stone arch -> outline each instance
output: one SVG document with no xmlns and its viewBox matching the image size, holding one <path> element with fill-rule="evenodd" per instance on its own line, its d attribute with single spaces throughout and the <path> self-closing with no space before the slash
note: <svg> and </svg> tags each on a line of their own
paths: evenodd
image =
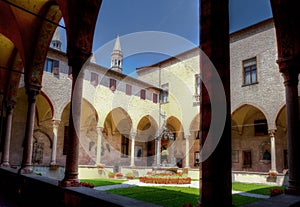
<svg viewBox="0 0 300 207">
<path fill-rule="evenodd" d="M 232 114 L 232 151 L 233 159 L 232 167 L 234 171 L 246 170 L 249 171 L 263 171 L 268 172 L 270 168 L 270 162 L 261 162 L 262 156 L 262 149 L 264 149 L 265 144 L 262 145 L 262 143 L 269 143 L 270 139 L 268 132 L 268 122 L 264 112 L 255 106 L 248 104 L 244 104 L 235 110 Z"/>
<path fill-rule="evenodd" d="M 142 117 L 138 123 L 137 127 L 137 131 L 136 144 L 143 147 L 144 149 L 142 155 L 143 161 L 142 165 L 152 166 L 153 162 L 154 162 L 155 150 L 155 139 L 157 135 L 158 127 L 158 125 L 154 119 L 151 115 L 147 115 Z"/>
<path fill-rule="evenodd" d="M 244 127 L 249 126 L 254 126 L 254 122 L 252 125 L 249 123 L 247 125 L 244 123 L 247 123 L 248 119 L 254 116 L 258 116 L 259 119 L 265 119 L 267 122 L 268 125 L 268 120 L 265 112 L 260 109 L 261 108 L 254 106 L 256 105 L 248 104 L 244 104 L 239 107 L 232 112 L 232 121 L 237 124 L 232 126 L 233 131 L 237 130 L 239 134 L 242 134 L 243 132 Z"/>
<path fill-rule="evenodd" d="M 121 107 L 117 107 L 110 111 L 105 118 L 103 132 L 104 139 L 102 139 L 102 150 L 101 148 L 102 155 L 101 159 L 103 163 L 110 166 L 115 164 L 120 165 L 126 166 L 130 165 L 131 146 L 132 138 L 131 140 L 132 133 L 131 135 L 132 129 L 132 120 L 129 114 Z"/>
</svg>

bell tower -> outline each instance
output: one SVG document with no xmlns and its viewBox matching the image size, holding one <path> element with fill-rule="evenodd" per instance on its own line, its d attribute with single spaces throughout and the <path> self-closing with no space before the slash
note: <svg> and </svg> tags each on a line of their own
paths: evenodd
<svg viewBox="0 0 300 207">
<path fill-rule="evenodd" d="M 53 36 L 51 43 L 51 47 L 54 49 L 61 51 L 62 42 L 60 38 L 60 35 L 59 28 L 57 27 Z"/>
<path fill-rule="evenodd" d="M 112 53 L 111 54 L 111 69 L 116 71 L 122 73 L 122 68 L 123 54 L 121 50 L 120 38 L 118 34 L 116 40 Z"/>
</svg>

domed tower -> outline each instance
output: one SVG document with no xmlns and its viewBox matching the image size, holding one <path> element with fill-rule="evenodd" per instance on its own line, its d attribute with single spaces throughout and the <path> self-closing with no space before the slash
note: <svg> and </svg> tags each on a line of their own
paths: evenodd
<svg viewBox="0 0 300 207">
<path fill-rule="evenodd" d="M 51 47 L 54 49 L 61 51 L 61 48 L 62 42 L 60 38 L 60 35 L 59 28 L 57 27 L 53 36 L 51 43 Z"/>
<path fill-rule="evenodd" d="M 112 50 L 111 57 L 111 69 L 116 71 L 122 73 L 122 68 L 123 54 L 121 50 L 121 47 L 119 35 L 118 35 L 116 39 L 116 40 L 113 51 Z"/>
</svg>

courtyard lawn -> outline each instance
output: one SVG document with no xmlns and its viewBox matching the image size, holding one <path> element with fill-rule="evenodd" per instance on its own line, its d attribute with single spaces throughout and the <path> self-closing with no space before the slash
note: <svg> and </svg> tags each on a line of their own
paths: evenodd
<svg viewBox="0 0 300 207">
<path fill-rule="evenodd" d="M 95 187 L 100 186 L 114 185 L 118 184 L 122 184 L 125 180 L 111 179 L 99 179 L 95 178 L 93 179 L 80 179 L 81 182 L 87 182 L 93 184 Z"/>
<path fill-rule="evenodd" d="M 270 190 L 276 188 L 284 190 L 284 187 L 282 186 L 273 186 L 260 184 L 256 184 L 240 183 L 235 182 L 233 183 L 232 184 L 232 188 L 233 190 L 245 192 L 250 193 L 266 195 L 270 195 Z"/>
<path fill-rule="evenodd" d="M 118 189 L 108 190 L 108 192 L 128 197 L 135 199 L 144 201 L 164 206 L 165 207 L 178 207 L 189 202 L 191 202 L 194 207 L 199 199 L 199 189 L 194 188 L 174 187 L 132 187 L 130 188 L 122 189 Z M 257 201 L 262 199 L 253 198 L 237 195 L 232 195 L 234 207 L 240 206 Z"/>
</svg>

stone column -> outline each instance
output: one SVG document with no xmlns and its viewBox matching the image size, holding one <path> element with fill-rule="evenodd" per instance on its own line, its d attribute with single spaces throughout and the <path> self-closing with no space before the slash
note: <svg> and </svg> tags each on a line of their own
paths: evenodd
<svg viewBox="0 0 300 207">
<path fill-rule="evenodd" d="M 200 0 L 200 48 L 204 54 L 200 55 L 201 94 L 200 111 L 200 131 L 201 129 L 200 146 L 201 151 L 200 154 L 201 168 L 200 187 L 200 207 L 206 207 L 219 206 L 219 202 L 224 207 L 232 207 L 231 168 L 232 164 L 231 159 L 231 124 L 230 95 L 229 38 L 229 17 L 228 13 L 229 7 L 229 0 L 218 1 L 208 0 Z M 223 129 L 211 129 L 213 125 L 223 126 L 224 123 L 220 122 L 219 116 L 225 119 L 225 124 Z M 225 110 L 225 114 L 221 111 L 218 109 Z M 222 90 L 218 85 L 223 85 Z M 217 139 L 217 145 L 214 144 Z M 210 123 L 213 119 L 214 123 Z M 217 77 L 221 78 L 218 81 Z"/>
<path fill-rule="evenodd" d="M 59 184 L 60 186 L 67 187 L 78 186 L 80 182 L 78 179 L 78 164 L 79 148 L 80 128 L 82 93 L 84 72 L 81 71 L 83 65 L 90 55 L 90 53 L 86 53 L 78 49 L 73 48 L 68 50 L 68 56 L 70 68 L 72 72 L 72 81 L 71 102 L 69 124 L 69 129 L 68 146 L 66 160 L 65 172 L 65 176 L 63 180 Z"/>
<path fill-rule="evenodd" d="M 133 131 L 130 133 L 131 141 L 131 161 L 130 166 L 133 167 L 135 166 L 134 160 L 135 156 L 134 152 L 135 146 L 135 141 L 136 133 L 137 132 Z"/>
<path fill-rule="evenodd" d="M 185 164 L 186 169 L 187 168 L 191 167 L 189 165 L 189 157 L 190 157 L 189 153 L 190 149 L 189 142 L 190 136 L 191 138 L 190 134 L 185 134 L 186 145 L 186 149 Z"/>
<path fill-rule="evenodd" d="M 28 98 L 28 105 L 27 118 L 26 125 L 24 142 L 23 147 L 23 157 L 21 167 L 19 170 L 20 175 L 21 174 L 27 174 L 32 173 L 32 149 L 33 145 L 32 141 L 33 141 L 34 120 L 35 116 L 36 98 L 40 91 L 40 86 L 38 86 L 30 85 L 30 86 L 26 88 L 26 90 Z"/>
<path fill-rule="evenodd" d="M 157 155 L 156 153 L 157 159 L 156 157 L 157 161 L 157 166 L 160 166 L 161 164 L 161 137 L 159 137 L 156 139 L 157 145 Z"/>
<path fill-rule="evenodd" d="M 101 163 L 101 154 L 102 142 L 102 138 L 103 134 L 102 133 L 103 127 L 97 127 L 97 132 L 98 136 L 97 143 L 96 161 L 96 165 L 100 165 Z"/>
<path fill-rule="evenodd" d="M 10 146 L 11 136 L 12 120 L 13 114 L 13 110 L 15 106 L 15 102 L 9 102 L 11 103 L 6 103 L 6 115 L 7 119 L 6 120 L 6 131 L 5 135 L 4 142 L 3 150 L 1 160 L 1 166 L 4 167 L 8 167 L 10 166 L 9 161 Z"/>
<path fill-rule="evenodd" d="M 292 69 L 296 68 L 291 68 L 288 70 L 283 71 L 284 82 L 286 94 L 286 114 L 287 128 L 288 150 L 288 164 L 289 172 L 288 170 L 289 180 L 289 184 L 286 190 L 287 193 L 300 195 L 300 163 L 298 160 L 300 156 L 300 141 L 299 136 L 300 138 L 300 134 L 299 127 L 300 129 L 299 114 L 298 91 L 298 71 Z"/>
<path fill-rule="evenodd" d="M 270 130 L 269 131 L 270 136 L 271 150 L 271 167 L 270 172 L 274 172 L 277 173 L 276 164 L 276 157 L 275 142 L 275 134 L 276 130 L 274 129 Z"/>
<path fill-rule="evenodd" d="M 56 165 L 56 160 L 57 144 L 57 139 L 58 129 L 60 122 L 60 120 L 56 120 L 54 118 L 52 122 L 53 126 L 53 139 L 52 146 L 51 161 L 50 165 Z"/>
</svg>

